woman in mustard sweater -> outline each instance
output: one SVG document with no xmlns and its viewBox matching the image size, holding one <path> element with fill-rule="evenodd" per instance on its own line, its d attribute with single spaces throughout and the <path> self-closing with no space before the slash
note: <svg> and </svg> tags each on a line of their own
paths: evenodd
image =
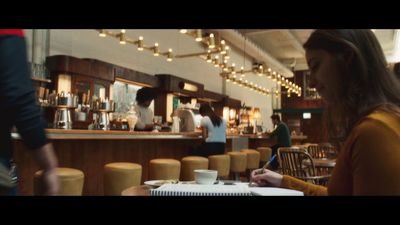
<svg viewBox="0 0 400 225">
<path fill-rule="evenodd" d="M 303 191 L 305 195 L 400 195 L 400 83 L 393 73 L 388 70 L 386 61 L 381 47 L 373 32 L 369 30 L 315 30 L 304 45 L 308 65 L 311 72 L 311 81 L 310 86 L 315 87 L 326 103 L 326 123 L 331 141 L 341 146 L 335 166 L 327 188 L 322 186 L 314 185 L 292 177 L 280 174 L 267 170 L 261 174 L 259 169 L 252 172 L 252 181 L 261 186 L 273 186 Z"/>
</svg>

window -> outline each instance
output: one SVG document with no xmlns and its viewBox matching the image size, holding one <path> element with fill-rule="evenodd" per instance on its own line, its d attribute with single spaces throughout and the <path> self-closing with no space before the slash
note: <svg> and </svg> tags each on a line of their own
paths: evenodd
<svg viewBox="0 0 400 225">
<path fill-rule="evenodd" d="M 303 119 L 311 119 L 311 113 L 303 113 Z"/>
<path fill-rule="evenodd" d="M 136 103 L 136 94 L 138 90 L 142 88 L 142 86 L 135 85 L 131 84 L 129 84 L 119 81 L 115 81 L 113 85 L 113 99 L 116 104 L 115 112 L 114 114 L 118 116 L 120 115 L 122 116 L 129 110 L 130 104 L 131 103 L 137 104 Z M 149 107 L 151 109 L 154 111 L 154 101 L 152 101 Z"/>
<path fill-rule="evenodd" d="M 302 91 L 303 89 L 303 93 L 304 99 L 310 100 L 315 99 L 321 99 L 321 96 L 320 96 L 315 88 L 310 88 L 309 84 L 310 82 L 310 73 L 311 72 L 308 71 L 304 72 L 303 86 Z"/>
</svg>

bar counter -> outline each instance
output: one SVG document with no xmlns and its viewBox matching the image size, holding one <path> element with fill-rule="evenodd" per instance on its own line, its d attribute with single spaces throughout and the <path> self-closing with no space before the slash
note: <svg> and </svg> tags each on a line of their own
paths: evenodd
<svg viewBox="0 0 400 225">
<path fill-rule="evenodd" d="M 69 167 L 78 169 L 83 171 L 85 176 L 83 195 L 103 195 L 103 168 L 105 164 L 113 162 L 130 162 L 142 165 L 142 183 L 148 179 L 148 167 L 150 159 L 159 158 L 171 158 L 179 160 L 183 157 L 188 155 L 190 148 L 201 144 L 202 140 L 200 133 L 196 132 L 181 133 L 161 132 L 139 132 L 117 131 L 81 130 L 72 130 L 46 129 L 48 138 L 52 141 L 59 161 L 59 167 Z M 14 140 L 14 158 L 18 166 L 19 182 L 19 195 L 33 195 L 33 175 L 39 168 L 33 159 L 32 156 L 22 143 L 17 133 L 13 133 L 12 136 Z"/>
<path fill-rule="evenodd" d="M 92 130 L 72 130 L 50 129 L 46 129 L 47 133 L 47 137 L 51 140 L 101 140 L 108 139 L 106 140 L 129 139 L 197 139 L 201 138 L 201 132 L 183 132 L 179 133 L 165 132 L 144 132 L 136 131 L 132 132 L 126 131 L 114 131 Z M 20 137 L 18 133 L 12 133 L 12 137 L 15 139 L 19 139 Z"/>
<path fill-rule="evenodd" d="M 103 168 L 105 164 L 113 162 L 128 162 L 137 163 L 142 166 L 142 183 L 148 179 L 149 160 L 157 158 L 171 158 L 179 160 L 188 155 L 190 149 L 201 144 L 202 140 L 201 133 L 197 132 L 185 132 L 181 133 L 161 132 L 139 132 L 117 131 L 85 130 L 72 130 L 46 129 L 48 137 L 53 144 L 58 158 L 59 167 L 69 167 L 78 169 L 83 171 L 85 176 L 84 184 L 83 195 L 103 195 Z M 17 133 L 12 133 L 14 145 L 14 158 L 18 166 L 19 182 L 19 195 L 33 195 L 33 175 L 39 168 L 28 151 L 23 144 Z M 270 146 L 275 143 L 274 139 L 269 137 L 253 135 L 227 135 L 226 151 L 237 151 L 244 148 L 256 148 L 262 146 Z"/>
<path fill-rule="evenodd" d="M 276 138 L 272 138 L 268 136 L 264 135 L 247 134 L 249 135 L 240 135 L 249 139 L 248 142 L 248 147 L 252 149 L 256 149 L 258 147 L 269 147 L 275 144 L 276 144 Z M 307 136 L 303 135 L 291 135 L 292 145 L 299 145 L 304 143 L 304 142 L 307 138 Z"/>
</svg>

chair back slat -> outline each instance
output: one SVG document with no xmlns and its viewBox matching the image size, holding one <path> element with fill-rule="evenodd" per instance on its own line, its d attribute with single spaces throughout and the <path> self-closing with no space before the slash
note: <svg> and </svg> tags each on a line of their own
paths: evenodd
<svg viewBox="0 0 400 225">
<path fill-rule="evenodd" d="M 315 184 L 319 184 L 326 185 L 327 183 L 328 177 L 321 177 L 321 179 L 316 178 L 317 174 L 315 166 L 312 157 L 305 149 L 301 148 L 286 147 L 278 148 L 278 160 L 281 167 L 282 174 L 295 177 Z M 304 162 L 307 161 L 307 163 Z"/>
</svg>

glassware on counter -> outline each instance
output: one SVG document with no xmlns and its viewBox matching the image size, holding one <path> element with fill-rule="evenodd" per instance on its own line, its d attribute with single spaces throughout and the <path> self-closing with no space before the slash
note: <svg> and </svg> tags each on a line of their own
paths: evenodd
<svg viewBox="0 0 400 225">
<path fill-rule="evenodd" d="M 130 107 L 129 111 L 126 114 L 126 119 L 129 125 L 130 131 L 134 131 L 134 129 L 138 119 L 137 114 L 135 110 L 134 104 L 132 103 L 131 102 Z"/>
</svg>

